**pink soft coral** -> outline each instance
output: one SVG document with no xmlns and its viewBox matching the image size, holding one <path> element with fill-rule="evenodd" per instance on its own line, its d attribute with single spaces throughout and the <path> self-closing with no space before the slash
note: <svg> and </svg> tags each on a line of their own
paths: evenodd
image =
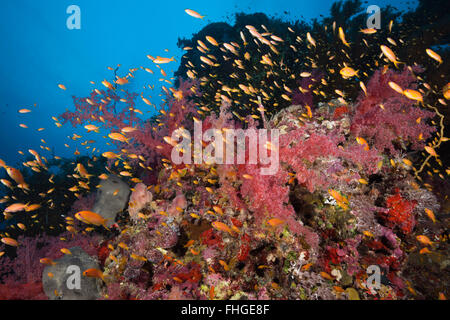
<svg viewBox="0 0 450 320">
<path fill-rule="evenodd" d="M 41 258 L 57 259 L 64 254 L 59 249 L 79 246 L 90 255 L 95 257 L 98 254 L 96 248 L 98 240 L 96 237 L 89 237 L 78 234 L 74 236 L 68 232 L 60 235 L 61 237 L 65 237 L 68 241 L 61 241 L 59 237 L 54 237 L 46 235 L 42 235 L 34 237 L 27 237 L 21 236 L 17 239 L 20 245 L 17 249 L 17 256 L 13 259 L 6 257 L 2 257 L 0 264 L 0 278 L 3 285 L 0 286 L 0 294 L 3 299 L 41 299 L 45 297 L 42 291 L 41 278 L 42 280 L 42 272 L 45 266 L 39 262 Z M 20 287 L 24 291 L 19 291 Z"/>
<path fill-rule="evenodd" d="M 381 70 L 377 70 L 371 78 L 367 86 L 367 97 L 362 93 L 358 99 L 355 113 L 352 120 L 351 130 L 353 135 L 363 137 L 379 151 L 384 152 L 386 148 L 393 154 L 398 154 L 398 149 L 395 145 L 396 142 L 404 147 L 409 145 L 416 150 L 423 148 L 425 140 L 431 137 L 431 133 L 436 129 L 426 124 L 427 119 L 433 117 L 434 113 L 423 109 L 416 105 L 415 102 L 396 92 L 389 86 L 389 82 L 394 82 L 404 89 L 408 88 L 415 89 L 417 80 L 410 70 L 405 68 L 402 72 L 398 72 L 388 69 L 385 73 Z M 414 71 L 421 71 L 415 67 Z M 417 120 L 421 117 L 421 121 Z M 422 134 L 421 138 L 418 137 Z"/>
<path fill-rule="evenodd" d="M 138 183 L 134 188 L 134 190 L 131 195 L 130 198 L 128 210 L 130 216 L 132 220 L 136 220 L 138 218 L 138 214 L 146 205 L 152 201 L 153 197 L 152 193 L 148 190 L 146 185 L 142 183 Z"/>
</svg>

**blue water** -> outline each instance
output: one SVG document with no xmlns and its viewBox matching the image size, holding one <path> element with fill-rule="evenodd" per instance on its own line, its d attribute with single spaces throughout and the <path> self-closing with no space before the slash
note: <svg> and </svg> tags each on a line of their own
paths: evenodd
<svg viewBox="0 0 450 320">
<path fill-rule="evenodd" d="M 332 1 L 302 1 L 245 0 L 233 1 L 164 1 L 132 0 L 128 1 L 108 0 L 76 0 L 66 1 L 2 0 L 0 6 L 0 131 L 1 143 L 0 158 L 6 161 L 8 165 L 16 166 L 24 159 L 17 153 L 19 149 L 26 153 L 31 147 L 50 159 L 50 153 L 41 151 L 42 139 L 52 148 L 57 156 L 71 156 L 77 146 L 82 154 L 87 151 L 78 144 L 88 139 L 104 140 L 94 133 L 88 136 L 83 128 L 74 131 L 84 136 L 76 143 L 66 138 L 74 133 L 70 124 L 58 129 L 51 118 L 73 107 L 71 96 L 87 96 L 94 87 L 102 88 L 101 81 L 106 78 L 111 80 L 114 74 L 106 68 L 122 64 L 118 74 L 123 77 L 131 67 L 149 67 L 155 71 L 155 76 L 140 70 L 128 88 L 132 91 L 141 92 L 144 84 L 160 85 L 159 72 L 146 55 L 175 57 L 178 61 L 164 68 L 169 76 L 177 69 L 182 52 L 176 45 L 178 38 L 189 38 L 209 23 L 223 21 L 233 23 L 235 12 L 261 12 L 291 21 L 301 18 L 308 20 L 328 14 Z M 81 30 L 69 30 L 66 26 L 66 21 L 69 16 L 66 12 L 67 7 L 74 4 L 81 8 Z M 385 1 L 366 3 L 382 6 L 390 4 L 400 9 L 415 8 L 416 1 Z M 187 7 L 207 16 L 202 20 L 193 18 L 184 12 Z M 145 118 L 154 113 L 154 109 L 140 102 L 137 107 L 146 112 Z M 159 90 L 155 89 L 150 100 L 159 106 Z M 33 109 L 32 113 L 20 115 L 17 111 L 22 108 Z M 66 91 L 58 89 L 59 82 L 67 87 Z M 26 124 L 28 129 L 19 127 L 20 122 Z M 71 149 L 64 148 L 64 143 L 70 143 Z M 47 128 L 39 133 L 35 130 L 41 127 Z M 88 82 L 95 81 L 95 87 Z"/>
</svg>

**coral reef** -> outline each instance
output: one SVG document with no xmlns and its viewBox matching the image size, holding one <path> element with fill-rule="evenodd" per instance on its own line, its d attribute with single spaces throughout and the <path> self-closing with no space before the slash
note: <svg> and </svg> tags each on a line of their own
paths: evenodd
<svg viewBox="0 0 450 320">
<path fill-rule="evenodd" d="M 396 32 L 407 35 L 389 40 L 401 60 L 379 51 L 387 37 L 396 37 L 386 27 L 372 35 L 356 28 L 361 24 L 361 0 L 333 4 L 330 16 L 308 26 L 304 21 L 293 24 L 259 14 L 237 14 L 235 26 L 213 22 L 191 38 L 179 40 L 179 47 L 187 47 L 175 87 L 163 88 L 163 102 L 157 114 L 145 120 L 138 104 L 153 105 L 145 96 L 127 90 L 126 82 L 139 68 L 133 69 L 122 79 L 116 74 L 112 84 L 106 80 L 87 97 L 73 97 L 75 111 L 68 110 L 55 120 L 92 131 L 106 130 L 110 148 L 99 155 L 51 163 L 39 157 L 24 163 L 25 178 L 32 191 L 17 176 L 4 201 L 9 206 L 4 215 L 9 234 L 3 231 L 0 264 L 0 297 L 6 299 L 46 299 L 41 282 L 53 284 L 46 297 L 67 299 L 73 297 L 54 285 L 65 279 L 57 264 L 77 258 L 69 252 L 79 246 L 89 257 L 82 277 L 91 277 L 92 293 L 83 297 L 109 299 L 241 299 L 351 299 L 442 299 L 449 296 L 448 229 L 450 207 L 448 197 L 448 163 L 437 153 L 447 149 L 447 127 L 443 109 L 448 92 L 433 73 L 438 67 L 424 52 L 415 62 L 404 37 L 414 37 L 408 27 L 393 24 Z M 403 15 L 406 20 L 415 18 L 424 10 L 422 1 L 417 10 Z M 401 16 L 389 6 L 384 9 L 385 19 Z M 46 169 L 52 164 L 61 167 L 61 174 L 51 175 Z M 244 131 L 250 135 L 241 140 L 226 133 Z M 251 148 L 252 132 L 260 139 L 256 149 Z M 33 233 L 17 236 L 26 229 L 23 222 L 27 220 Z M 371 274 L 379 271 L 379 282 L 373 285 Z M 232 154 L 233 162 L 210 161 L 227 159 Z M 275 162 L 262 162 L 263 155 Z M 48 217 L 59 209 L 58 218 Z M 234 159 L 235 149 L 243 152 Z M 428 284 L 421 276 L 430 277 Z"/>
</svg>

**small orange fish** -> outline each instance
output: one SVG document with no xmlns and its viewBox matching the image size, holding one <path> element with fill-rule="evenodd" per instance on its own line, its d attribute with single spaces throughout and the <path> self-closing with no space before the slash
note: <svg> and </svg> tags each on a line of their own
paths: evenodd
<svg viewBox="0 0 450 320">
<path fill-rule="evenodd" d="M 285 221 L 277 218 L 273 218 L 267 221 L 267 223 L 273 227 L 276 227 L 285 223 Z"/>
<path fill-rule="evenodd" d="M 320 271 L 320 275 L 325 279 L 330 280 L 334 280 L 334 278 L 330 275 L 327 273 L 322 271 L 321 273 Z"/>
<path fill-rule="evenodd" d="M 128 79 L 125 77 L 122 78 L 118 77 L 117 76 L 117 80 L 115 82 L 120 85 L 124 85 L 128 83 L 129 83 Z"/>
<path fill-rule="evenodd" d="M 310 268 L 313 264 L 312 263 L 308 263 L 308 264 L 303 265 L 301 268 L 302 271 L 306 271 L 310 269 Z"/>
<path fill-rule="evenodd" d="M 56 264 L 52 259 L 46 258 L 42 258 L 41 260 L 40 258 L 40 262 L 41 264 L 50 265 L 56 265 Z"/>
<path fill-rule="evenodd" d="M 79 220 L 83 222 L 88 224 L 92 224 L 96 226 L 103 226 L 107 229 L 108 229 L 106 225 L 108 219 L 105 219 L 100 215 L 91 211 L 80 211 L 75 214 L 75 217 Z"/>
<path fill-rule="evenodd" d="M 103 79 L 102 84 L 109 89 L 114 91 L 115 89 L 115 88 L 111 83 L 106 80 L 104 80 Z"/>
<path fill-rule="evenodd" d="M 213 210 L 217 213 L 221 215 L 222 215 L 224 214 L 222 209 L 218 206 L 213 206 Z"/>
<path fill-rule="evenodd" d="M 341 287 L 337 286 L 333 286 L 333 288 L 336 292 L 341 293 L 346 291 Z"/>
<path fill-rule="evenodd" d="M 219 260 L 219 262 L 223 267 L 225 271 L 229 271 L 230 269 L 228 265 L 225 261 L 221 260 Z"/>
<path fill-rule="evenodd" d="M 403 89 L 397 84 L 395 82 L 389 81 L 388 84 L 392 89 L 398 93 L 403 94 Z"/>
<path fill-rule="evenodd" d="M 83 276 L 87 277 L 98 278 L 102 279 L 103 281 L 105 280 L 103 272 L 100 270 L 95 268 L 92 268 L 88 269 L 83 272 Z"/>
<path fill-rule="evenodd" d="M 435 52 L 434 51 L 430 49 L 426 49 L 426 53 L 433 59 L 439 62 L 440 65 L 443 61 L 440 55 Z"/>
<path fill-rule="evenodd" d="M 60 249 L 61 252 L 65 254 L 70 255 L 72 254 L 70 250 L 66 248 L 64 248 Z"/>
<path fill-rule="evenodd" d="M 117 245 L 120 247 L 126 250 L 129 250 L 129 248 L 125 243 L 121 242 Z"/>
<path fill-rule="evenodd" d="M 333 189 L 329 189 L 328 191 L 330 195 L 334 198 L 339 206 L 345 210 L 348 209 L 348 203 L 349 203 L 348 199 L 344 196 L 340 194 L 340 193 Z"/>
<path fill-rule="evenodd" d="M 309 32 L 307 32 L 307 40 L 312 46 L 316 47 L 316 42 Z"/>
<path fill-rule="evenodd" d="M 432 242 L 427 236 L 423 235 L 420 235 L 415 238 L 421 243 L 425 245 L 430 245 L 430 247 L 433 243 Z"/>
<path fill-rule="evenodd" d="M 25 230 L 26 228 L 26 226 L 24 224 L 20 223 L 17 224 L 17 225 L 21 230 Z"/>
<path fill-rule="evenodd" d="M 355 76 L 358 76 L 358 71 L 355 71 L 353 68 L 349 67 L 345 67 L 340 70 L 340 72 L 341 76 L 345 79 L 347 79 L 351 78 Z"/>
<path fill-rule="evenodd" d="M 377 32 L 377 29 L 373 28 L 369 28 L 365 29 L 361 29 L 359 32 L 366 34 L 373 34 Z"/>
<path fill-rule="evenodd" d="M 191 246 L 195 243 L 195 240 L 189 240 L 184 246 L 185 248 L 189 248 Z"/>
<path fill-rule="evenodd" d="M 438 156 L 434 148 L 427 146 L 425 146 L 424 149 L 431 155 L 435 157 L 439 157 Z"/>
<path fill-rule="evenodd" d="M 397 59 L 397 58 L 392 50 L 388 47 L 384 45 L 382 45 L 380 46 L 381 50 L 388 60 L 394 63 L 395 67 L 399 68 L 398 67 L 398 64 L 402 62 L 399 62 Z"/>
<path fill-rule="evenodd" d="M 22 203 L 15 203 L 7 207 L 4 211 L 4 212 L 9 213 L 13 213 L 23 211 L 26 209 L 27 205 Z"/>
<path fill-rule="evenodd" d="M 133 259 L 141 261 L 146 262 L 147 260 L 145 257 L 134 254 L 129 255 L 132 257 L 130 258 L 134 258 Z"/>
<path fill-rule="evenodd" d="M 360 137 L 356 137 L 356 140 L 358 144 L 363 145 L 364 145 L 364 150 L 368 151 L 369 150 L 369 146 L 367 142 L 364 138 Z"/>
<path fill-rule="evenodd" d="M 8 237 L 4 237 L 1 239 L 1 243 L 2 242 L 7 245 L 11 246 L 15 246 L 17 247 L 19 245 L 17 241 L 14 239 Z"/>
<path fill-rule="evenodd" d="M 112 133 L 111 133 L 107 136 L 113 140 L 119 141 L 122 142 L 128 143 L 129 139 L 125 137 L 125 136 L 120 133 L 116 132 Z"/>
<path fill-rule="evenodd" d="M 433 211 L 427 208 L 424 209 L 429 218 L 433 221 L 434 224 L 436 221 L 436 219 Z"/>
<path fill-rule="evenodd" d="M 421 93 L 415 90 L 411 89 L 405 89 L 403 92 L 404 95 L 408 98 L 412 100 L 418 101 L 423 103 L 423 98 Z"/>
<path fill-rule="evenodd" d="M 168 63 L 172 61 L 175 61 L 174 57 L 168 58 L 158 56 L 152 61 L 156 64 L 164 64 Z"/>
<path fill-rule="evenodd" d="M 12 167 L 6 166 L 4 166 L 8 174 L 17 184 L 22 186 L 24 189 L 28 189 L 28 185 L 25 182 L 23 176 L 19 170 Z"/>
<path fill-rule="evenodd" d="M 200 15 L 199 13 L 193 10 L 189 9 L 185 9 L 185 12 L 189 15 L 195 18 L 203 19 L 205 16 Z"/>
<path fill-rule="evenodd" d="M 99 131 L 98 132 L 99 127 L 92 124 L 88 124 L 90 125 L 85 125 L 84 128 L 88 130 L 88 132 L 94 131 L 94 132 L 98 133 Z"/>
<path fill-rule="evenodd" d="M 231 228 L 227 225 L 226 224 L 219 221 L 216 221 L 211 223 L 211 225 L 216 229 L 220 231 L 226 232 L 230 234 L 231 235 L 233 235 L 233 232 Z"/>
</svg>

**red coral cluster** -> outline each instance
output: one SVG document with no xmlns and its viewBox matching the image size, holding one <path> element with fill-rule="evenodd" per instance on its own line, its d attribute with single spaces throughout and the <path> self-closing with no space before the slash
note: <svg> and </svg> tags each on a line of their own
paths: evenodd
<svg viewBox="0 0 450 320">
<path fill-rule="evenodd" d="M 353 117 L 351 130 L 353 135 L 363 137 L 378 150 L 383 153 L 386 150 L 395 155 L 398 154 L 400 149 L 409 146 L 416 150 L 423 148 L 424 142 L 430 137 L 435 128 L 427 124 L 427 119 L 432 118 L 435 113 L 425 110 L 417 105 L 415 101 L 408 98 L 395 91 L 389 86 L 389 82 L 393 82 L 405 89 L 415 89 L 417 80 L 414 74 L 407 67 L 403 71 L 399 72 L 389 69 L 386 71 L 381 69 L 376 71 L 370 80 L 367 86 L 367 95 L 361 94 L 358 99 Z M 420 69 L 416 67 L 412 70 L 420 73 Z M 421 121 L 417 121 L 420 117 Z M 418 135 L 422 135 L 420 139 Z"/>
<path fill-rule="evenodd" d="M 396 193 L 386 199 L 387 206 L 389 209 L 385 214 L 384 212 L 380 213 L 381 217 L 385 220 L 389 227 L 398 227 L 402 233 L 406 234 L 411 233 L 415 225 L 415 219 L 413 211 L 415 207 L 417 202 L 414 200 L 410 201 L 402 197 L 398 189 Z"/>
</svg>

